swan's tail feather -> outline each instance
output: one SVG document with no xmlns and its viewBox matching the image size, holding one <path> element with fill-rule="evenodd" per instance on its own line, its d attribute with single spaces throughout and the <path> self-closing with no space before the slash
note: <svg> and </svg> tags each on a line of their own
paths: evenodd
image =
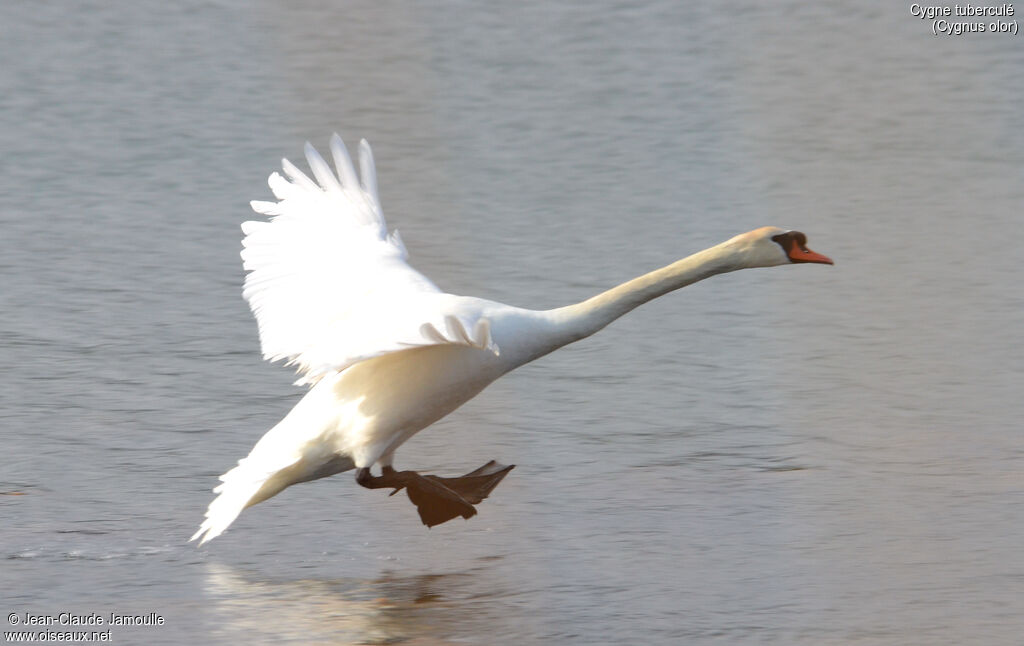
<svg viewBox="0 0 1024 646">
<path fill-rule="evenodd" d="M 200 546 L 224 532 L 234 521 L 244 509 L 275 496 L 290 485 L 330 476 L 354 468 L 354 463 L 350 457 L 339 455 L 304 455 L 287 464 L 284 459 L 276 463 L 274 468 L 268 468 L 267 461 L 257 458 L 256 446 L 250 456 L 240 461 L 238 465 L 220 477 L 221 483 L 213 490 L 218 496 L 210 504 L 199 530 L 189 540 L 200 539 Z"/>
<path fill-rule="evenodd" d="M 279 471 L 269 471 L 250 456 L 240 461 L 238 465 L 221 476 L 221 483 L 212 491 L 219 495 L 210 503 L 200 528 L 189 540 L 194 541 L 199 538 L 199 546 L 223 533 L 234 521 L 244 509 L 273 496 L 288 485 L 284 483 L 277 487 L 268 486 Z"/>
<path fill-rule="evenodd" d="M 200 528 L 190 539 L 203 544 L 223 533 L 235 520 L 244 509 L 275 496 L 290 485 L 328 476 L 354 468 L 354 462 L 349 455 L 338 452 L 331 437 L 336 430 L 336 421 L 330 415 L 336 404 L 333 386 L 340 372 L 333 377 L 322 380 L 293 408 L 291 412 L 260 439 L 245 458 L 220 477 L 221 483 L 212 491 L 219 495 L 210 503 Z"/>
</svg>

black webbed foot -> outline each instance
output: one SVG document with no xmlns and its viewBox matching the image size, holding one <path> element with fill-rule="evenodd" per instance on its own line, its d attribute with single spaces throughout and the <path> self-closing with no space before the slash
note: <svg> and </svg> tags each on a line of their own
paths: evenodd
<svg viewBox="0 0 1024 646">
<path fill-rule="evenodd" d="M 477 513 L 474 505 L 482 502 L 515 465 L 504 466 L 492 460 L 483 466 L 460 477 L 447 478 L 431 475 L 422 475 L 413 471 L 396 471 L 389 467 L 383 468 L 381 476 L 372 476 L 368 468 L 359 469 L 356 474 L 357 483 L 368 488 L 394 488 L 393 495 L 404 488 L 418 511 L 422 522 L 430 528 L 459 516 L 468 519 Z"/>
<path fill-rule="evenodd" d="M 452 478 L 447 478 L 431 475 L 423 476 L 435 481 L 456 492 L 469 503 L 476 504 L 481 503 L 511 470 L 515 465 L 502 465 L 492 460 L 483 466 L 460 477 Z"/>
</svg>

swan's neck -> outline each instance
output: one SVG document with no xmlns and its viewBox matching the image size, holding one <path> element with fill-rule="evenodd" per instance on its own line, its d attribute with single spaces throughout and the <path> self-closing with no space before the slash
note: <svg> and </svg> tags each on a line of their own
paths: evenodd
<svg viewBox="0 0 1024 646">
<path fill-rule="evenodd" d="M 561 345 L 592 335 L 620 317 L 646 302 L 670 292 L 718 274 L 729 272 L 747 267 L 742 255 L 735 252 L 730 240 L 690 256 L 664 267 L 629 281 L 580 303 L 549 311 L 550 315 L 557 320 L 565 338 Z"/>
</svg>

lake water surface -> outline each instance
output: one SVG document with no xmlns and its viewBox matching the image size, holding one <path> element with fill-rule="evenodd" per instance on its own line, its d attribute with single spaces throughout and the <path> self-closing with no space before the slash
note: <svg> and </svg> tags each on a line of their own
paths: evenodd
<svg viewBox="0 0 1024 646">
<path fill-rule="evenodd" d="M 184 2 L 8 3 L 0 40 L 0 456 L 0 597 L 5 615 L 158 613 L 164 625 L 112 628 L 113 643 L 296 644 L 1017 644 L 1024 631 L 1024 342 L 1024 226 L 1024 39 L 1003 33 L 939 37 L 904 4 L 876 1 L 845 8 L 833 3 L 523 2 L 490 7 L 464 2 Z M 298 163 L 307 138 L 323 148 L 334 130 L 373 143 L 385 212 L 407 241 L 413 264 L 448 291 L 541 308 L 571 303 L 743 231 L 768 223 L 800 230 L 837 265 L 787 267 L 725 275 L 653 302 L 593 337 L 513 373 L 399 450 L 397 466 L 454 475 L 493 459 L 518 465 L 472 520 L 425 529 L 404 497 L 360 489 L 348 474 L 298 486 L 244 513 L 226 534 L 200 549 L 186 542 L 200 521 L 217 479 L 301 397 L 289 370 L 261 362 L 255 325 L 241 297 L 240 222 L 250 217 L 247 200 L 269 198 L 265 180 L 284 154 Z"/>
</svg>

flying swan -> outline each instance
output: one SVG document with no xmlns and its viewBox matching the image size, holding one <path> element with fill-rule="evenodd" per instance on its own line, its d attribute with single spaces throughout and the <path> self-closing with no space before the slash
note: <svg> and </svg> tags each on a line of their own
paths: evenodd
<svg viewBox="0 0 1024 646">
<path fill-rule="evenodd" d="M 645 302 L 713 275 L 749 268 L 805 263 L 833 264 L 829 258 L 808 249 L 804 233 L 762 226 L 575 304 L 542 312 L 482 299 L 445 293 L 407 263 L 408 253 L 397 231 L 389 233 L 381 210 L 371 146 L 360 141 L 358 176 L 342 139 L 336 133 L 329 142 L 337 174 L 308 142 L 304 151 L 316 182 L 287 160 L 281 161 L 286 178 L 275 172 L 268 179 L 277 202 L 253 201 L 252 208 L 270 221 L 245 221 L 242 257 L 246 275 L 243 293 L 257 320 L 263 358 L 296 366 L 309 391 L 285 417 L 258 441 L 249 454 L 223 476 L 199 530 L 190 538 L 204 543 L 220 535 L 244 509 L 270 498 L 291 485 L 355 469 L 356 483 L 369 488 L 405 489 L 428 528 L 459 516 L 470 519 L 479 504 L 512 468 L 493 461 L 461 477 L 447 478 L 393 469 L 394 451 L 412 436 L 458 408 L 499 377 L 558 348 L 591 335 Z M 380 465 L 380 476 L 370 473 L 374 464 Z"/>
</svg>

